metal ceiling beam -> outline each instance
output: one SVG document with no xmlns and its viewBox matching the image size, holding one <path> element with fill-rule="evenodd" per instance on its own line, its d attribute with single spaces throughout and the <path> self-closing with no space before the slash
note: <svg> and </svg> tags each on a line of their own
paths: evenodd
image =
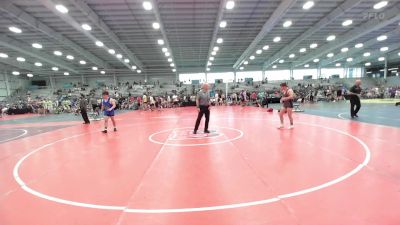
<svg viewBox="0 0 400 225">
<path fill-rule="evenodd" d="M 76 8 L 81 10 L 88 18 L 88 19 L 92 21 L 93 25 L 98 27 L 116 44 L 121 48 L 122 52 L 126 57 L 130 59 L 130 61 L 140 68 L 144 67 L 142 64 L 130 51 L 108 27 L 86 4 L 77 0 L 70 0 L 72 4 L 76 5 Z M 68 14 L 63 14 L 58 11 L 55 7 L 55 3 L 51 0 L 39 0 L 42 4 L 56 15 L 60 17 L 63 21 L 70 25 L 74 28 L 79 32 L 80 32 L 90 39 L 94 46 L 96 41 L 103 41 L 97 38 L 89 32 L 82 29 L 81 24 L 77 20 L 67 13 Z M 123 61 L 123 59 L 117 59 L 128 68 L 131 69 L 131 65 Z M 104 49 L 106 54 L 110 54 L 107 52 L 109 48 L 104 44 Z"/>
<path fill-rule="evenodd" d="M 69 2 L 73 4 L 78 9 L 87 16 L 90 21 L 99 28 L 117 45 L 130 60 L 133 63 L 138 67 L 142 69 L 143 69 L 143 65 L 141 61 L 135 56 L 135 54 L 130 51 L 125 44 L 123 44 L 121 40 L 118 37 L 104 22 L 84 1 L 80 0 L 69 0 Z M 82 29 L 79 30 L 82 31 Z"/>
<path fill-rule="evenodd" d="M 313 35 L 316 32 L 342 15 L 347 11 L 359 4 L 363 0 L 346 0 L 345 2 L 340 5 L 323 18 L 317 23 L 315 25 L 308 29 L 304 32 L 298 37 L 278 52 L 273 55 L 270 59 L 265 62 L 263 66 L 263 70 L 264 70 L 273 64 L 281 58 L 285 57 L 294 48 L 309 37 Z"/>
<path fill-rule="evenodd" d="M 346 64 L 348 66 L 359 64 L 359 63 L 371 61 L 373 59 L 375 62 L 380 57 L 396 56 L 394 55 L 397 54 L 397 50 L 400 49 L 400 43 L 395 43 L 397 44 L 394 44 L 387 46 L 389 48 L 388 52 L 384 52 L 384 53 L 379 50 L 373 51 L 369 57 L 362 57 L 362 56 L 351 62 Z M 374 61 L 370 62 L 372 63 Z M 394 54 L 391 54 L 392 53 Z"/>
<path fill-rule="evenodd" d="M 47 53 L 40 52 L 40 50 L 36 50 L 31 48 L 26 48 L 22 47 L 27 45 L 26 44 L 15 40 L 10 38 L 5 35 L 1 35 L 3 36 L 0 36 L 0 45 L 14 50 L 24 54 L 32 57 L 37 58 L 50 64 L 64 69 L 74 73 L 79 73 L 75 69 L 64 63 L 65 62 L 58 59 L 54 57 L 56 56 L 45 54 Z"/>
<path fill-rule="evenodd" d="M 331 58 L 323 60 L 320 61 L 320 66 L 322 67 L 330 64 L 345 58 L 353 55 L 359 52 L 363 51 L 365 52 L 366 51 L 365 49 L 376 44 L 377 44 L 377 42 L 376 37 L 369 40 L 364 43 L 362 48 L 352 48 L 347 52 L 338 54 Z M 398 28 L 394 30 L 386 33 L 383 35 L 387 35 L 390 39 L 390 37 L 395 37 L 399 35 L 400 35 L 400 28 Z M 379 36 L 382 35 L 384 34 L 379 34 Z"/>
<path fill-rule="evenodd" d="M 176 71 L 178 71 L 177 67 L 177 63 L 176 63 L 172 49 L 170 46 L 168 39 L 167 34 L 164 28 L 163 20 L 161 18 L 159 11 L 158 5 L 156 1 L 157 0 L 151 0 L 151 2 L 153 6 L 153 11 L 155 15 L 156 19 L 156 20 L 160 25 L 160 29 L 159 29 L 162 35 L 162 37 L 164 41 L 164 46 L 169 50 L 170 54 L 170 59 L 171 57 L 175 65 Z M 173 73 L 176 75 L 177 75 L 178 72 Z M 156 44 L 158 43 L 153 43 Z"/>
<path fill-rule="evenodd" d="M 215 46 L 218 32 L 220 22 L 221 22 L 224 10 L 225 4 L 226 4 L 226 0 L 222 0 L 220 3 L 218 11 L 217 18 L 215 22 L 213 33 L 209 48 L 206 61 L 205 67 L 204 71 L 206 71 L 208 67 L 208 62 L 211 55 L 212 50 L 213 52 L 213 47 Z"/>
<path fill-rule="evenodd" d="M 234 64 L 232 68 L 237 69 L 245 59 L 255 51 L 255 49 L 258 45 L 264 38 L 275 26 L 282 18 L 291 7 L 295 4 L 296 0 L 283 0 L 278 7 L 264 24 L 261 30 L 251 43 Z"/>
<path fill-rule="evenodd" d="M 357 26 L 340 37 L 333 41 L 325 45 L 318 49 L 318 52 L 313 52 L 312 55 L 308 54 L 299 58 L 298 61 L 300 61 L 294 65 L 296 66 L 300 66 L 312 60 L 330 52 L 346 44 L 371 32 L 378 30 L 398 21 L 400 18 L 400 4 L 398 4 L 393 6 L 388 10 L 384 12 L 385 19 L 381 20 L 377 18 L 364 23 Z"/>
<path fill-rule="evenodd" d="M 14 5 L 11 1 L 2 1 L 0 4 L 0 10 L 11 15 L 20 21 L 56 40 L 64 45 L 67 45 L 79 54 L 83 55 L 87 60 L 99 66 L 107 69 L 111 68 L 109 64 L 102 60 L 83 48 L 49 27 L 41 22 L 35 18 Z"/>
</svg>

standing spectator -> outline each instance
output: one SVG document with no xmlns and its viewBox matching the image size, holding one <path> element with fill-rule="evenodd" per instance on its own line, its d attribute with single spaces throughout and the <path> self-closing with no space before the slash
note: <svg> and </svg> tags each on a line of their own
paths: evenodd
<svg viewBox="0 0 400 225">
<path fill-rule="evenodd" d="M 90 122 L 88 118 L 87 111 L 87 107 L 88 103 L 87 100 L 86 100 L 84 95 L 82 94 L 81 96 L 80 103 L 79 105 L 81 114 L 84 121 L 84 124 L 90 124 Z"/>
</svg>

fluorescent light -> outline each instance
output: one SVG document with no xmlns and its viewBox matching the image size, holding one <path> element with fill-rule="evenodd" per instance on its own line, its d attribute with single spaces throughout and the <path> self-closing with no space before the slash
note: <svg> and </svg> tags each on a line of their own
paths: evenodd
<svg viewBox="0 0 400 225">
<path fill-rule="evenodd" d="M 341 63 L 336 63 L 335 65 L 336 67 L 340 67 L 341 65 Z"/>
<path fill-rule="evenodd" d="M 71 55 L 67 55 L 66 58 L 70 60 L 73 60 L 74 58 L 75 57 Z"/>
<path fill-rule="evenodd" d="M 108 52 L 113 55 L 116 53 L 114 49 L 109 49 Z"/>
<path fill-rule="evenodd" d="M 210 68 L 206 68 L 206 71 L 210 71 Z"/>
<path fill-rule="evenodd" d="M 136 72 L 140 74 L 142 71 L 140 70 L 136 70 L 138 71 Z"/>
<path fill-rule="evenodd" d="M 58 71 L 60 69 L 57 67 L 52 67 L 53 72 L 54 71 Z"/>
<path fill-rule="evenodd" d="M 369 62 L 365 63 L 365 66 L 371 66 L 371 64 L 372 63 Z"/>
<path fill-rule="evenodd" d="M 60 51 L 54 51 L 54 55 L 61 56 L 64 54 Z"/>
<path fill-rule="evenodd" d="M 175 65 L 176 64 L 172 63 L 171 62 L 170 67 L 174 67 Z"/>
<path fill-rule="evenodd" d="M 42 49 L 43 46 L 41 44 L 37 43 L 33 43 L 32 46 L 33 47 L 38 49 Z"/>
<path fill-rule="evenodd" d="M 119 59 L 123 58 L 124 57 L 120 54 L 118 54 L 115 56 Z"/>
<path fill-rule="evenodd" d="M 245 68 L 243 67 L 238 68 L 241 70 L 242 70 Z"/>
<path fill-rule="evenodd" d="M 173 61 L 172 58 L 167 58 L 169 59 L 166 61 L 171 62 Z"/>
<path fill-rule="evenodd" d="M 250 62 L 246 61 L 243 61 L 245 62 L 242 64 L 246 65 Z"/>
<path fill-rule="evenodd" d="M 370 52 L 366 52 L 362 55 L 365 57 L 368 57 L 372 54 Z"/>
<path fill-rule="evenodd" d="M 262 52 L 262 50 L 260 49 L 256 51 L 256 54 L 261 54 Z"/>
<path fill-rule="evenodd" d="M 176 72 L 176 69 L 172 69 L 172 72 Z"/>
<path fill-rule="evenodd" d="M 158 45 L 164 45 L 164 40 L 160 39 L 157 41 Z"/>
<path fill-rule="evenodd" d="M 103 42 L 99 41 L 96 41 L 95 44 L 100 47 L 103 47 L 104 46 Z"/>
<path fill-rule="evenodd" d="M 268 50 L 269 48 L 268 44 L 267 46 L 266 44 L 264 47 L 263 45 L 263 50 Z"/>
<path fill-rule="evenodd" d="M 170 56 L 170 53 L 169 52 L 165 52 L 165 56 L 168 57 Z"/>
<path fill-rule="evenodd" d="M 377 36 L 377 41 L 383 41 L 387 39 L 387 36 L 386 35 L 382 35 L 378 37 Z"/>
<path fill-rule="evenodd" d="M 291 26 L 292 25 L 292 21 L 288 20 L 283 23 L 283 27 L 285 27 L 286 28 Z"/>
<path fill-rule="evenodd" d="M 86 63 L 86 61 L 82 60 L 81 59 L 79 63 L 82 65 L 85 65 Z"/>
<path fill-rule="evenodd" d="M 98 67 L 92 67 L 92 70 L 97 71 L 98 69 Z"/>
<path fill-rule="evenodd" d="M 363 47 L 363 43 L 357 43 L 355 46 L 355 48 L 362 48 Z"/>
<path fill-rule="evenodd" d="M 400 56 L 400 52 L 398 52 L 398 56 Z"/>
<path fill-rule="evenodd" d="M 305 64 L 304 67 L 307 68 L 309 67 L 309 64 Z"/>
<path fill-rule="evenodd" d="M 314 6 L 314 2 L 312 1 L 308 1 L 303 5 L 303 9 L 306 10 L 307 10 L 313 7 Z"/>
<path fill-rule="evenodd" d="M 217 41 L 218 45 L 219 44 L 223 43 L 223 39 L 222 38 L 218 38 Z"/>
<path fill-rule="evenodd" d="M 289 55 L 289 58 L 294 58 L 295 57 L 295 53 L 294 55 L 293 53 Z"/>
<path fill-rule="evenodd" d="M 372 7 L 375 9 L 380 9 L 386 6 L 387 6 L 388 2 L 389 1 L 381 1 L 377 3 Z"/>
<path fill-rule="evenodd" d="M 273 65 L 272 68 L 275 69 L 277 68 L 277 65 Z"/>
<path fill-rule="evenodd" d="M 33 74 L 32 73 L 28 73 L 27 76 L 27 77 L 31 77 L 29 78 L 33 77 Z"/>
<path fill-rule="evenodd" d="M 311 49 L 317 48 L 318 46 L 318 44 L 316 43 L 312 43 L 310 46 Z"/>
<path fill-rule="evenodd" d="M 68 13 L 68 9 L 63 5 L 59 4 L 58 3 L 55 7 L 58 11 L 64 14 Z"/>
<path fill-rule="evenodd" d="M 66 76 L 70 75 L 69 72 L 64 72 L 65 77 Z"/>
<path fill-rule="evenodd" d="M 87 24 L 83 24 L 81 25 L 82 29 L 83 29 L 87 31 L 88 31 L 92 30 L 91 26 Z"/>
<path fill-rule="evenodd" d="M 349 20 L 345 20 L 342 24 L 342 26 L 348 26 L 352 24 L 354 22 L 352 20 L 348 19 Z"/>
<path fill-rule="evenodd" d="M 131 68 L 134 70 L 138 69 L 137 68 L 137 66 L 133 65 Z"/>
<path fill-rule="evenodd" d="M 345 47 L 341 49 L 341 52 L 347 52 L 349 49 L 346 47 Z"/>
<path fill-rule="evenodd" d="M 129 63 L 131 61 L 128 59 L 124 59 L 124 61 L 125 63 Z"/>
<path fill-rule="evenodd" d="M 210 54 L 214 56 L 216 55 L 216 52 L 214 51 Z"/>
<path fill-rule="evenodd" d="M 16 75 L 20 75 L 20 72 L 16 71 L 13 71 L 12 74 L 18 76 Z"/>
<path fill-rule="evenodd" d="M 249 57 L 250 60 L 254 60 L 255 59 L 255 55 L 254 57 L 253 55 Z"/>
<path fill-rule="evenodd" d="M 219 52 L 219 47 L 217 46 L 216 45 L 213 49 L 213 51 L 217 52 L 218 50 Z"/>
<path fill-rule="evenodd" d="M 347 58 L 346 61 L 348 62 L 352 62 L 353 60 L 353 58 L 349 57 L 351 58 Z"/>
<path fill-rule="evenodd" d="M 315 59 L 312 61 L 316 63 L 320 61 L 318 58 L 316 59 Z"/>
<path fill-rule="evenodd" d="M 214 57 L 210 57 L 209 59 L 210 61 L 214 61 Z"/>
<path fill-rule="evenodd" d="M 10 29 L 9 30 L 15 33 L 22 33 L 22 30 L 16 27 L 12 26 L 8 28 Z"/>
<path fill-rule="evenodd" d="M 384 61 L 385 59 L 385 57 L 380 57 L 379 56 L 378 61 Z"/>
<path fill-rule="evenodd" d="M 27 60 L 25 58 L 21 57 L 17 57 L 17 61 L 21 62 L 25 62 Z"/>
<path fill-rule="evenodd" d="M 162 48 L 162 52 L 165 52 L 163 53 L 168 52 L 168 49 L 164 47 Z"/>
<path fill-rule="evenodd" d="M 34 65 L 38 67 L 41 67 L 43 64 L 39 62 L 35 62 Z"/>
<path fill-rule="evenodd" d="M 328 41 L 332 41 L 336 39 L 336 36 L 335 35 L 332 35 L 328 36 L 326 40 Z"/>
<path fill-rule="evenodd" d="M 230 10 L 234 8 L 235 4 L 235 2 L 231 0 L 227 2 L 226 5 L 226 9 Z"/>
<path fill-rule="evenodd" d="M 334 53 L 328 53 L 327 56 L 329 58 L 333 57 L 334 55 Z"/>
<path fill-rule="evenodd" d="M 144 1 L 142 5 L 144 9 L 148 11 L 151 10 L 152 10 L 153 6 L 152 6 L 151 2 L 147 1 Z"/>
<path fill-rule="evenodd" d="M 379 49 L 381 50 L 380 51 L 384 52 L 390 49 L 387 47 L 383 47 Z"/>
<path fill-rule="evenodd" d="M 153 28 L 157 30 L 160 28 L 160 24 L 158 22 L 154 22 L 152 25 Z"/>
<path fill-rule="evenodd" d="M 212 65 L 212 62 L 207 62 L 207 65 L 210 66 Z"/>
<path fill-rule="evenodd" d="M 99 72 L 104 75 L 106 72 L 102 70 L 102 71 Z"/>
<path fill-rule="evenodd" d="M 302 48 L 298 51 L 301 53 L 302 53 L 306 52 L 306 48 Z"/>
<path fill-rule="evenodd" d="M 276 37 L 273 39 L 273 42 L 278 42 L 282 39 L 279 37 L 280 36 Z"/>
<path fill-rule="evenodd" d="M 4 53 L 0 53 L 0 58 L 8 58 L 9 56 L 8 55 Z"/>
<path fill-rule="evenodd" d="M 280 59 L 279 62 L 280 64 L 281 62 L 281 64 L 285 62 L 285 60 L 284 59 Z"/>
<path fill-rule="evenodd" d="M 227 26 L 227 22 L 225 21 L 221 21 L 219 25 L 221 29 L 222 28 L 225 28 Z"/>
</svg>

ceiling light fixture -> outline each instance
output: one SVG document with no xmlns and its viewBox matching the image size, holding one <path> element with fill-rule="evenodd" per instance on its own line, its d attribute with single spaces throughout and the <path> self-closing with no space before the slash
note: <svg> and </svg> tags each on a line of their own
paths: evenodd
<svg viewBox="0 0 400 225">
<path fill-rule="evenodd" d="M 9 30 L 15 33 L 22 33 L 22 30 L 16 27 L 12 26 L 8 28 L 10 29 Z"/>
<path fill-rule="evenodd" d="M 303 5 L 303 9 L 306 10 L 307 10 L 313 7 L 314 6 L 314 2 L 312 1 L 308 1 Z"/>
<path fill-rule="evenodd" d="M 152 6 L 151 2 L 147 1 L 144 1 L 142 5 L 145 10 L 147 11 L 152 10 L 153 6 Z"/>
<path fill-rule="evenodd" d="M 326 40 L 328 41 L 332 41 L 336 39 L 336 36 L 334 35 L 329 35 Z"/>
<path fill-rule="evenodd" d="M 234 8 L 235 4 L 235 2 L 231 0 L 227 2 L 226 5 L 226 9 L 230 10 Z"/>
<path fill-rule="evenodd" d="M 64 14 L 68 13 L 69 10 L 63 5 L 61 4 L 57 4 L 55 7 L 58 11 Z"/>
<path fill-rule="evenodd" d="M 81 25 L 82 29 L 83 29 L 87 31 L 91 31 L 92 29 L 90 25 L 86 24 L 83 24 Z"/>
</svg>

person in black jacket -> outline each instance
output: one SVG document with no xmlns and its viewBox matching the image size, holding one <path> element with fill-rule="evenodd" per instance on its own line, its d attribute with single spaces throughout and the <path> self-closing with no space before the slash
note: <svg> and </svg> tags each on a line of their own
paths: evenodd
<svg viewBox="0 0 400 225">
<path fill-rule="evenodd" d="M 351 87 L 348 94 L 349 95 L 350 105 L 350 112 L 351 118 L 358 117 L 357 113 L 358 113 L 361 107 L 360 97 L 361 91 L 361 80 L 356 80 L 355 83 L 355 85 Z"/>
<path fill-rule="evenodd" d="M 81 114 L 84 121 L 84 124 L 90 124 L 90 122 L 88 118 L 87 111 L 87 107 L 88 103 L 87 100 L 86 100 L 84 95 L 81 95 L 80 104 L 79 102 L 80 110 Z"/>
</svg>

